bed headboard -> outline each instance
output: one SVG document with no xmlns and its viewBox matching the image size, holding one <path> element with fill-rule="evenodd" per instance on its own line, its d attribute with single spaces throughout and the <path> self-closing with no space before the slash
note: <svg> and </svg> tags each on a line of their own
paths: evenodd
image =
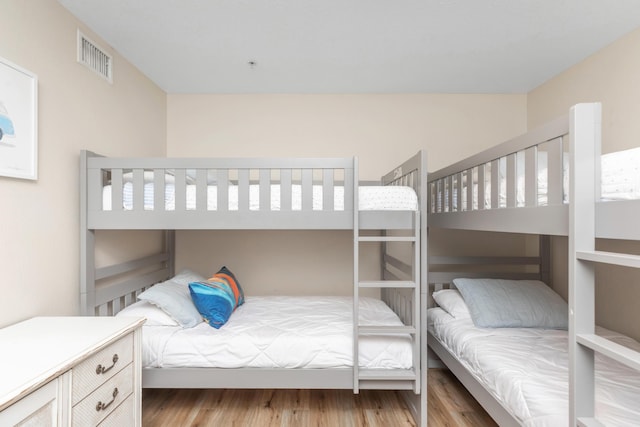
<svg viewBox="0 0 640 427">
<path fill-rule="evenodd" d="M 527 280 L 539 280 L 550 286 L 551 266 L 551 238 L 547 235 L 540 235 L 538 241 L 538 254 L 534 256 L 429 256 L 428 293 L 427 307 L 434 307 L 434 302 L 431 296 L 436 290 L 454 288 L 453 280 L 457 278 L 485 278 Z"/>
</svg>

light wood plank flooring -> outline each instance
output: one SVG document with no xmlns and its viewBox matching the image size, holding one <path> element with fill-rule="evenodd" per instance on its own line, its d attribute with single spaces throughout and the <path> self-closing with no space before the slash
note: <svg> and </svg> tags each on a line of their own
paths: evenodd
<svg viewBox="0 0 640 427">
<path fill-rule="evenodd" d="M 416 425 L 397 393 L 392 391 L 363 390 L 356 396 L 349 390 L 253 390 L 145 389 L 143 393 L 143 427 L 206 426 L 323 426 L 332 427 L 336 426 L 407 427 Z M 496 425 L 478 404 L 447 369 L 429 369 L 429 412 L 428 423 L 430 427 L 475 427 Z"/>
</svg>

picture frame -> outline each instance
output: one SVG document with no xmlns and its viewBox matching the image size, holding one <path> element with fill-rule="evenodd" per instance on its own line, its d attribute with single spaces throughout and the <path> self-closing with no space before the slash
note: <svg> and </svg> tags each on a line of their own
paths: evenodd
<svg viewBox="0 0 640 427">
<path fill-rule="evenodd" d="M 5 59 L 0 56 L 0 176 L 32 180 L 37 180 L 38 176 L 38 83 L 36 75 Z"/>
</svg>

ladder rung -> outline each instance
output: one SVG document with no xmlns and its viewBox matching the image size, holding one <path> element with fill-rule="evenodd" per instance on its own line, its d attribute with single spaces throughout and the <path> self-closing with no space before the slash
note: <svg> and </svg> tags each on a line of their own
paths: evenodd
<svg viewBox="0 0 640 427">
<path fill-rule="evenodd" d="M 413 242 L 417 239 L 413 236 L 359 236 L 358 239 L 361 242 Z"/>
<path fill-rule="evenodd" d="M 576 338 L 578 343 L 617 361 L 636 370 L 640 371 L 640 353 L 631 349 L 594 334 L 579 334 Z"/>
<path fill-rule="evenodd" d="M 604 427 L 606 426 L 595 418 L 583 417 L 580 418 L 579 417 L 576 424 L 580 427 Z"/>
<path fill-rule="evenodd" d="M 391 370 L 385 369 L 368 369 L 362 370 L 362 368 L 359 372 L 359 379 L 362 380 L 416 380 L 416 375 L 412 369 L 404 370 L 406 369 L 395 369 Z"/>
<path fill-rule="evenodd" d="M 616 265 L 636 268 L 640 268 L 640 256 L 636 255 L 609 252 L 599 251 L 576 251 L 576 257 L 581 260 L 603 263 Z"/>
<path fill-rule="evenodd" d="M 361 281 L 358 283 L 360 288 L 416 288 L 416 283 L 412 281 L 387 280 L 386 280 L 381 281 Z"/>
<path fill-rule="evenodd" d="M 416 331 L 415 327 L 411 326 L 402 325 L 396 326 L 387 326 L 381 325 L 379 326 L 358 326 L 359 335 L 360 334 L 414 334 Z"/>
</svg>

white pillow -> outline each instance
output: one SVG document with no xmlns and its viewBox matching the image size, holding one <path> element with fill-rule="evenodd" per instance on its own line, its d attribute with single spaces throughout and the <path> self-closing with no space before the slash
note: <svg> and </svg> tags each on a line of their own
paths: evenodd
<svg viewBox="0 0 640 427">
<path fill-rule="evenodd" d="M 155 175 L 154 171 L 148 170 L 143 171 L 143 180 L 144 184 L 148 184 L 153 183 L 155 179 Z M 164 176 L 165 184 L 175 184 L 175 177 L 174 173 L 170 170 L 166 170 Z M 127 172 L 122 175 L 123 183 L 133 182 L 133 172 Z M 195 184 L 195 179 L 187 173 L 184 181 L 188 184 Z"/>
<path fill-rule="evenodd" d="M 471 315 L 465 302 L 458 290 L 452 289 L 446 289 L 434 292 L 432 296 L 438 305 L 456 319 L 471 318 Z"/>
<path fill-rule="evenodd" d="M 172 278 L 170 280 L 176 283 L 186 286 L 190 283 L 193 282 L 206 281 L 206 278 L 196 273 L 189 269 L 184 269 Z"/>
<path fill-rule="evenodd" d="M 139 301 L 125 308 L 116 314 L 116 316 L 141 317 L 145 317 L 146 319 L 145 326 L 178 326 L 178 323 L 165 312 L 161 309 L 146 301 Z"/>
</svg>

